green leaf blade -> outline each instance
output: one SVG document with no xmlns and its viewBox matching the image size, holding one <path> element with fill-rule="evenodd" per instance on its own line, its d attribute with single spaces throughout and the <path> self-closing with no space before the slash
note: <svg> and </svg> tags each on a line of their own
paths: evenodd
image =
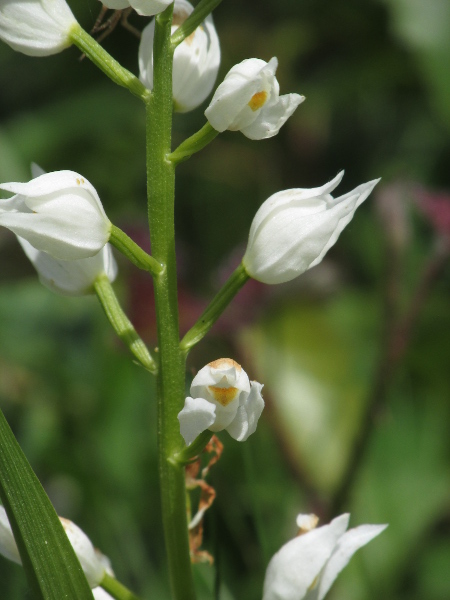
<svg viewBox="0 0 450 600">
<path fill-rule="evenodd" d="M 52 505 L 14 436 L 3 414 L 0 409 L 0 496 L 9 519 L 19 551 L 28 583 L 36 600 L 93 600 L 92 592 L 80 564 L 57 515 Z"/>
</svg>

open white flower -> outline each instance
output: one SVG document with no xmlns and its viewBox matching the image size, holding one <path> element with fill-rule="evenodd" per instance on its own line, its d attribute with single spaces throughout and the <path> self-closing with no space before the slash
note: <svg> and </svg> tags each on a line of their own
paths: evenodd
<svg viewBox="0 0 450 600">
<path fill-rule="evenodd" d="M 106 244 L 97 254 L 92 257 L 75 260 L 59 260 L 55 259 L 47 253 L 37 250 L 26 240 L 17 236 L 20 243 L 27 256 L 36 268 L 40 282 L 53 292 L 66 296 L 81 296 L 95 293 L 94 286 L 95 281 L 101 274 L 106 274 L 110 282 L 114 281 L 117 275 L 117 264 L 114 258 L 110 244 Z"/>
<path fill-rule="evenodd" d="M 118 10 L 131 7 L 139 14 L 145 16 L 152 16 L 163 11 L 174 0 L 101 0 L 102 4 L 109 8 Z"/>
<path fill-rule="evenodd" d="M 272 558 L 266 571 L 263 594 L 263 600 L 322 600 L 341 571 L 347 565 L 354 553 L 382 532 L 388 525 L 363 525 L 347 531 L 350 514 L 343 514 L 333 520 L 330 524 L 307 531 L 285 544 Z M 303 515 L 299 515 L 301 522 Z"/>
<path fill-rule="evenodd" d="M 173 89 L 174 109 L 178 112 L 187 112 L 196 108 L 204 101 L 211 92 L 215 82 L 220 63 L 220 49 L 219 40 L 213 22 L 212 16 L 210 14 L 202 24 L 175 49 L 173 63 Z M 143 31 L 139 51 L 140 80 L 151 90 L 153 86 L 153 44 L 155 25 L 153 20 Z M 193 11 L 193 6 L 185 0 L 175 0 L 173 16 L 172 33 L 180 26 Z"/>
<path fill-rule="evenodd" d="M 101 553 L 96 550 L 89 539 L 83 531 L 71 521 L 60 517 L 61 522 L 80 563 L 89 584 L 92 589 L 100 584 L 107 570 L 107 565 L 109 562 Z M 21 565 L 21 560 L 6 512 L 3 506 L 0 506 L 0 554 Z"/>
<path fill-rule="evenodd" d="M 44 56 L 58 53 L 67 47 L 71 45 L 70 34 L 72 27 L 78 24 L 65 0 L 0 0 L 0 38 L 15 50 L 31 56 Z"/>
<path fill-rule="evenodd" d="M 255 381 L 250 382 L 248 376 L 239 364 L 229 358 L 223 358 L 210 363 L 199 371 L 192 382 L 190 390 L 192 397 L 187 397 L 184 407 L 178 416 L 181 434 L 188 445 L 201 433 L 207 429 L 213 432 L 217 432 L 226 429 L 231 436 L 238 441 L 245 441 L 256 429 L 257 423 L 264 407 L 264 402 L 261 395 L 262 385 Z"/>
<path fill-rule="evenodd" d="M 357 208 L 370 194 L 379 179 L 368 182 L 337 198 L 333 198 L 330 193 L 335 189 L 342 179 L 343 171 L 331 181 L 322 187 L 310 189 L 292 189 L 276 193 L 267 199 L 258 210 L 251 225 L 247 248 L 242 262 L 248 274 L 253 278 L 268 284 L 276 284 L 290 281 L 312 267 L 320 263 L 327 251 L 334 245 L 343 229 L 351 220 Z"/>
<path fill-rule="evenodd" d="M 217 89 L 205 113 L 206 117 L 213 128 L 222 133 L 227 129 L 234 131 L 239 130 L 250 139 L 258 140 L 268 138 L 277 134 L 281 127 L 305 98 L 295 93 L 279 96 L 279 84 L 275 76 L 278 63 L 277 58 L 272 58 L 268 63 L 260 59 L 252 58 L 243 61 L 232 68 Z"/>
<path fill-rule="evenodd" d="M 0 200 L 0 225 L 8 228 L 17 235 L 25 239 L 38 250 L 48 253 L 56 259 L 73 260 L 94 256 L 104 247 L 110 237 L 111 223 L 105 213 L 95 188 L 80 175 L 72 171 L 58 171 L 41 175 L 26 183 L 10 183 L 0 184 L 1 189 L 17 194 L 7 200 Z"/>
</svg>

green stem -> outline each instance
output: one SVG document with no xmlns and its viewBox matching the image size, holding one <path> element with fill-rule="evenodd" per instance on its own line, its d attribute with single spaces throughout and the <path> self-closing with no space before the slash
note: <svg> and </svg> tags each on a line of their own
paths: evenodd
<svg viewBox="0 0 450 600">
<path fill-rule="evenodd" d="M 168 160 L 172 161 L 175 165 L 186 160 L 191 157 L 191 155 L 201 150 L 213 140 L 220 133 L 207 122 L 200 130 L 180 144 L 172 153 L 167 156 Z"/>
<path fill-rule="evenodd" d="M 109 321 L 117 334 L 134 356 L 138 359 L 139 363 L 152 373 L 156 374 L 158 370 L 157 364 L 151 355 L 147 347 L 135 330 L 132 324 L 122 309 L 119 303 L 107 275 L 101 275 L 96 280 L 94 284 L 95 291 Z"/>
<path fill-rule="evenodd" d="M 123 67 L 93 38 L 77 24 L 72 27 L 69 36 L 70 40 L 100 69 L 113 81 L 117 84 L 126 88 L 132 93 L 145 102 L 147 102 L 152 92 L 146 88 L 135 75 Z"/>
<path fill-rule="evenodd" d="M 147 271 L 154 277 L 162 273 L 164 266 L 148 254 L 124 232 L 114 225 L 112 225 L 109 242 L 136 266 L 141 269 Z"/>
<path fill-rule="evenodd" d="M 189 446 L 185 447 L 182 451 L 177 453 L 172 459 L 175 463 L 182 465 L 188 464 L 199 455 L 209 442 L 214 433 L 207 429 L 197 436 L 197 437 Z"/>
<path fill-rule="evenodd" d="M 180 27 L 173 34 L 171 39 L 173 50 L 187 37 L 192 34 L 195 30 L 214 9 L 220 4 L 222 0 L 200 0 L 192 13 Z"/>
<path fill-rule="evenodd" d="M 250 278 L 244 267 L 241 263 L 229 278 L 222 288 L 217 294 L 196 323 L 186 334 L 183 338 L 180 344 L 181 350 L 186 353 L 204 337 L 224 311 L 228 305 L 243 286 Z"/>
<path fill-rule="evenodd" d="M 137 596 L 129 590 L 126 587 L 113 577 L 107 574 L 105 574 L 100 586 L 116 600 L 140 600 L 138 596 Z"/>
<path fill-rule="evenodd" d="M 154 57 L 154 84 L 152 96 L 147 107 L 147 173 L 149 221 L 153 256 L 166 267 L 154 280 L 155 304 L 158 329 L 158 341 L 160 370 L 157 379 L 158 421 L 158 454 L 162 517 L 172 591 L 174 600 L 196 600 L 191 569 L 186 510 L 185 472 L 182 466 L 171 461 L 171 457 L 180 451 L 184 444 L 180 431 L 177 416 L 183 406 L 185 398 L 185 367 L 182 353 L 179 348 L 179 332 L 175 247 L 174 212 L 175 167 L 166 157 L 171 151 L 172 108 L 172 73 L 173 51 L 170 39 L 173 4 L 155 18 Z"/>
</svg>

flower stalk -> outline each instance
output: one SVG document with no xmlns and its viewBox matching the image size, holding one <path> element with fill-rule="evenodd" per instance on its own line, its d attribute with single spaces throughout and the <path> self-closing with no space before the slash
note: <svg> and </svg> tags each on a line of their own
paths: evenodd
<svg viewBox="0 0 450 600">
<path fill-rule="evenodd" d="M 120 338 L 143 367 L 153 374 L 156 374 L 158 370 L 157 364 L 146 345 L 135 330 L 132 324 L 122 309 L 107 276 L 103 274 L 96 279 L 94 285 L 94 289 L 107 317 L 115 331 Z"/>
<path fill-rule="evenodd" d="M 101 583 L 101 587 L 116 600 L 140 600 L 140 598 L 133 593 L 128 589 L 121 583 L 116 579 L 110 575 L 105 573 L 104 577 Z"/>
<path fill-rule="evenodd" d="M 213 299 L 194 326 L 186 333 L 180 343 L 181 350 L 186 353 L 204 337 L 224 311 L 250 277 L 241 263 L 234 271 L 221 289 Z"/>
<path fill-rule="evenodd" d="M 219 133 L 207 122 L 201 129 L 183 142 L 171 153 L 166 157 L 176 165 L 190 158 L 194 153 L 198 152 L 208 145 L 212 141 L 214 140 Z"/>
<path fill-rule="evenodd" d="M 213 436 L 213 432 L 207 429 L 199 434 L 195 440 L 188 446 L 185 447 L 182 451 L 178 453 L 171 459 L 174 463 L 178 463 L 180 465 L 186 465 L 195 460 L 207 445 Z"/>
<path fill-rule="evenodd" d="M 158 341 L 160 369 L 157 378 L 159 475 L 163 525 L 172 591 L 174 600 L 195 600 L 195 593 L 190 562 L 186 509 L 185 474 L 182 466 L 171 461 L 172 457 L 182 449 L 184 445 L 180 432 L 177 417 L 184 403 L 185 369 L 183 355 L 179 347 L 179 335 L 174 220 L 174 205 L 175 171 L 173 163 L 166 158 L 171 149 L 172 111 L 172 76 L 173 48 L 170 40 L 173 4 L 157 16 L 155 23 L 153 93 L 147 105 L 147 173 L 148 213 L 153 257 L 166 268 L 154 280 L 155 304 L 158 329 Z"/>
<path fill-rule="evenodd" d="M 131 261 L 134 265 L 143 270 L 148 271 L 151 275 L 155 277 L 161 274 L 164 269 L 163 265 L 148 254 L 125 233 L 116 226 L 112 225 L 109 240 L 112 245 Z"/>
<path fill-rule="evenodd" d="M 151 94 L 150 90 L 147 89 L 136 76 L 122 66 L 91 36 L 77 23 L 70 28 L 69 37 L 70 41 L 74 44 L 102 71 L 115 83 L 120 86 L 127 88 L 133 94 L 141 99 L 142 101 L 147 102 Z"/>
<path fill-rule="evenodd" d="M 171 43 L 173 51 L 186 37 L 191 35 L 195 30 L 214 9 L 220 4 L 222 0 L 200 0 L 192 13 L 186 20 L 174 33 L 171 38 Z"/>
</svg>

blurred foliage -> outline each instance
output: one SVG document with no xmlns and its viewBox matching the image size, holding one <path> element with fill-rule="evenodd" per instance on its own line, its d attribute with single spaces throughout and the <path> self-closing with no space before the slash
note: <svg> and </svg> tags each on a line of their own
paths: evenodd
<svg viewBox="0 0 450 600">
<path fill-rule="evenodd" d="M 396 263 L 396 302 L 399 312 L 406 310 L 435 243 L 436 233 L 413 203 L 414 187 L 450 189 L 450 78 L 449 3 L 443 0 L 261 0 L 250 2 L 224 0 L 214 16 L 222 45 L 221 79 L 232 65 L 248 57 L 278 58 L 281 92 L 297 91 L 308 98 L 274 140 L 252 143 L 239 133 L 223 133 L 208 150 L 178 167 L 176 216 L 179 247 L 181 323 L 185 331 L 241 255 L 252 216 L 265 197 L 281 189 L 321 185 L 345 167 L 347 173 L 338 191 L 342 194 L 361 182 L 383 176 L 379 189 L 363 206 L 324 262 L 294 282 L 273 288 L 250 282 L 206 341 L 193 350 L 187 364 L 191 373 L 222 354 L 235 357 L 253 378 L 264 383 L 267 408 L 256 434 L 243 446 L 224 435 L 225 452 L 209 478 L 219 494 L 205 521 L 205 547 L 216 557 L 215 568 L 195 566 L 201 599 L 219 585 L 221 598 L 260 598 L 263 570 L 270 556 L 293 534 L 296 513 L 314 511 L 326 521 L 338 510 L 352 512 L 352 524 L 389 522 L 389 530 L 355 557 L 330 594 L 331 599 L 443 600 L 450 597 L 448 570 L 450 555 L 449 378 L 449 265 L 435 282 L 413 330 L 409 347 L 388 380 L 361 446 L 357 446 L 392 324 L 385 309 L 390 268 Z M 95 300 L 58 298 L 40 286 L 10 232 L 0 229 L 0 403 L 24 451 L 60 513 L 76 521 L 111 559 L 117 575 L 144 597 L 168 599 L 157 484 L 154 383 L 116 341 Z M 111 219 L 141 239 L 145 236 L 144 112 L 138 101 L 113 85 L 73 48 L 45 60 L 26 57 L 0 45 L 0 180 L 28 180 L 31 160 L 48 170 L 70 169 L 83 173 L 96 187 Z M 131 317 L 153 344 L 155 338 L 151 288 L 126 266 L 116 287 Z M 400 184 L 401 224 L 406 233 L 393 251 L 387 221 L 378 219 L 375 208 L 390 182 Z M 103 45 L 130 70 L 136 72 L 138 40 L 119 26 Z M 13 600 L 27 597 L 22 568 L 0 559 L 1 596 Z M 181 141 L 205 123 L 201 109 L 174 119 L 174 143 Z M 74 0 L 69 3 L 85 29 L 92 27 L 101 5 L 94 0 Z M 356 448 L 361 448 L 361 461 L 349 478 L 344 503 L 335 500 Z M 133 25 L 146 21 L 133 16 Z"/>
</svg>

